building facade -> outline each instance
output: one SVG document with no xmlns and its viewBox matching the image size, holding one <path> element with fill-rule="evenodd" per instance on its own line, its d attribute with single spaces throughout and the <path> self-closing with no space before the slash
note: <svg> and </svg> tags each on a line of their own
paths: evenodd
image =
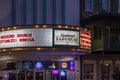
<svg viewBox="0 0 120 80">
<path fill-rule="evenodd" d="M 80 56 L 83 55 L 89 54 L 91 50 L 91 33 L 89 29 L 80 27 L 80 1 L 78 0 L 1 0 L 0 3 L 0 57 L 0 79 L 9 80 L 27 80 L 31 79 L 38 80 L 82 80 L 82 69 L 81 60 Z"/>
<path fill-rule="evenodd" d="M 80 3 L 81 7 L 80 11 L 81 25 L 87 27 L 91 28 L 92 32 L 92 53 L 91 55 L 83 56 L 83 70 L 82 79 L 85 80 L 113 80 L 112 76 L 113 72 L 116 67 L 120 69 L 120 49 L 120 38 L 119 40 L 120 34 L 120 22 L 119 24 L 120 18 L 120 11 L 119 13 L 120 7 L 120 0 L 115 0 L 114 2 L 111 0 L 81 0 Z"/>
</svg>

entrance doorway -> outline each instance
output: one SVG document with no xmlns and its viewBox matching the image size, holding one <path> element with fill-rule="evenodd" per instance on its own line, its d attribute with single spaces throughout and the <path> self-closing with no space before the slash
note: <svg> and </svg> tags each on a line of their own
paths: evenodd
<svg viewBox="0 0 120 80">
<path fill-rule="evenodd" d="M 43 80 L 43 72 L 35 72 L 35 80 Z"/>
</svg>

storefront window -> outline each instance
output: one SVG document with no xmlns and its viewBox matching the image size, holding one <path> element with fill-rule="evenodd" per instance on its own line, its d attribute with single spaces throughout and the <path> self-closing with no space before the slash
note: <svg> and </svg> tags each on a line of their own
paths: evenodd
<svg viewBox="0 0 120 80">
<path fill-rule="evenodd" d="M 103 64 L 105 65 L 101 64 L 100 63 L 100 68 L 99 72 L 100 70 L 99 76 L 100 74 L 100 79 L 102 79 L 102 78 L 106 80 L 110 80 L 111 75 L 110 72 L 110 66 L 112 65 L 108 64 Z"/>
<path fill-rule="evenodd" d="M 94 78 L 94 64 L 84 64 L 83 67 L 83 79 L 86 80 L 93 80 Z"/>
<path fill-rule="evenodd" d="M 111 28 L 110 31 L 110 39 L 113 40 L 118 40 L 118 29 L 116 28 Z"/>
<path fill-rule="evenodd" d="M 94 27 L 93 28 L 94 39 L 101 39 L 101 28 L 96 26 Z"/>
</svg>

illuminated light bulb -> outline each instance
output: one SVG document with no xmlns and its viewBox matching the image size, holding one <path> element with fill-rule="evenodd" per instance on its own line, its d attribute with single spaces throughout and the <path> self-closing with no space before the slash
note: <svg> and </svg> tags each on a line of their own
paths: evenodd
<svg viewBox="0 0 120 80">
<path fill-rule="evenodd" d="M 43 28 L 46 28 L 48 26 L 44 25 L 43 24 Z"/>
<path fill-rule="evenodd" d="M 41 48 L 37 48 L 37 50 L 41 50 Z"/>
<path fill-rule="evenodd" d="M 3 31 L 6 29 L 2 28 L 2 32 Z"/>
<path fill-rule="evenodd" d="M 3 52 L 7 51 L 5 50 L 7 49 L 3 49 Z"/>
<path fill-rule="evenodd" d="M 10 30 L 10 28 L 6 28 L 9 30 Z"/>
<path fill-rule="evenodd" d="M 18 27 L 13 27 L 13 29 L 16 29 Z"/>
<path fill-rule="evenodd" d="M 68 28 L 68 26 L 65 26 L 65 28 Z"/>
<path fill-rule="evenodd" d="M 53 50 L 56 50 L 54 47 Z"/>
<path fill-rule="evenodd" d="M 76 49 L 71 49 L 74 51 Z"/>
<path fill-rule="evenodd" d="M 74 29 L 74 27 L 71 27 L 71 29 Z"/>
<path fill-rule="evenodd" d="M 40 26 L 36 25 L 35 28 L 38 28 Z"/>
<path fill-rule="evenodd" d="M 62 28 L 63 27 L 59 25 L 58 28 Z"/>
<path fill-rule="evenodd" d="M 79 30 L 81 28 L 78 27 L 75 29 Z"/>
</svg>

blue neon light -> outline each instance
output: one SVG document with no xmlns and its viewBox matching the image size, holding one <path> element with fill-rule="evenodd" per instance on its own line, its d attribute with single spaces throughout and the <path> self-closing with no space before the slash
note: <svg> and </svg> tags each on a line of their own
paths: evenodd
<svg viewBox="0 0 120 80">
<path fill-rule="evenodd" d="M 70 66 L 69 64 L 70 67 L 69 68 L 70 70 L 74 70 L 75 64 L 75 62 L 74 61 L 70 61 Z"/>
<path fill-rule="evenodd" d="M 65 76 L 66 75 L 65 71 L 61 71 L 60 74 L 60 76 Z"/>
<path fill-rule="evenodd" d="M 35 65 L 37 69 L 41 69 L 43 65 L 41 62 L 36 62 L 36 65 Z"/>
</svg>

